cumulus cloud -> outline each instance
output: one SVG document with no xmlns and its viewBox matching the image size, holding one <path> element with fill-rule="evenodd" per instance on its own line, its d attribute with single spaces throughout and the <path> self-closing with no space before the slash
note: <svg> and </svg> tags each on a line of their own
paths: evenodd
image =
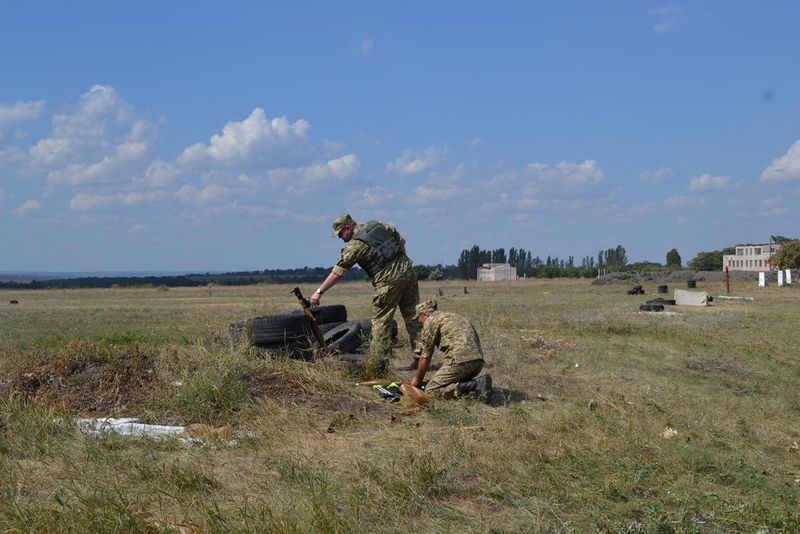
<svg viewBox="0 0 800 534">
<path fill-rule="evenodd" d="M 361 206 L 367 206 L 374 207 L 389 204 L 393 202 L 397 199 L 397 194 L 394 192 L 380 186 L 376 186 L 352 193 L 349 198 L 351 204 Z"/>
<path fill-rule="evenodd" d="M 775 217 L 779 217 L 785 215 L 787 211 L 783 204 L 782 198 L 772 197 L 760 199 L 757 209 L 744 209 L 737 213 L 738 218 L 751 219 Z"/>
<path fill-rule="evenodd" d="M 55 115 L 52 120 L 52 131 L 50 136 L 41 140 L 29 150 L 32 162 L 36 167 L 47 168 L 78 160 L 83 162 L 87 155 L 107 148 L 109 135 L 113 127 L 126 123 L 131 117 L 131 108 L 111 86 L 96 85 L 82 96 L 77 106 L 69 113 Z"/>
<path fill-rule="evenodd" d="M 386 164 L 386 170 L 391 173 L 401 176 L 407 176 L 421 173 L 431 168 L 442 160 L 443 156 L 443 151 L 435 147 L 427 147 L 418 151 L 408 149 L 403 151 L 400 157 Z"/>
<path fill-rule="evenodd" d="M 4 129 L 18 123 L 37 119 L 45 109 L 45 101 L 40 100 L 36 101 L 26 101 L 28 102 L 19 101 L 10 105 L 0 105 L 0 130 Z"/>
<path fill-rule="evenodd" d="M 115 197 L 111 195 L 93 195 L 82 193 L 78 193 L 71 198 L 69 205 L 71 211 L 88 211 L 109 206 L 114 202 Z"/>
<path fill-rule="evenodd" d="M 183 202 L 194 205 L 203 205 L 213 203 L 227 197 L 231 192 L 229 188 L 223 187 L 215 184 L 211 184 L 199 190 L 193 186 L 187 184 L 177 191 L 176 197 Z"/>
<path fill-rule="evenodd" d="M 15 209 L 15 213 L 19 215 L 25 215 L 39 210 L 41 207 L 40 203 L 34 199 L 27 200 Z"/>
<path fill-rule="evenodd" d="M 160 188 L 168 186 L 180 177 L 182 173 L 181 169 L 170 163 L 157 160 L 150 164 L 144 172 L 133 179 L 135 183 L 147 188 Z"/>
<path fill-rule="evenodd" d="M 326 162 L 295 168 L 284 168 L 271 170 L 267 173 L 270 181 L 273 185 L 283 186 L 292 191 L 304 191 L 312 187 L 329 184 L 346 182 L 356 175 L 361 164 L 356 155 L 350 154 Z"/>
<path fill-rule="evenodd" d="M 689 190 L 693 192 L 709 190 L 722 189 L 726 188 L 729 184 L 730 180 L 728 176 L 712 176 L 708 174 L 696 176 L 690 180 L 689 186 Z"/>
<path fill-rule="evenodd" d="M 77 105 L 68 113 L 58 114 L 53 117 L 51 134 L 28 149 L 29 161 L 33 168 L 48 171 L 47 185 L 67 185 L 72 186 L 95 183 L 108 183 L 126 180 L 139 169 L 148 155 L 156 137 L 155 126 L 146 120 L 136 119 L 131 108 L 111 86 L 96 85 L 83 95 Z"/>
<path fill-rule="evenodd" d="M 581 163 L 572 163 L 563 161 L 553 165 L 542 163 L 532 163 L 527 166 L 527 171 L 533 178 L 535 182 L 550 185 L 558 185 L 569 189 L 591 186 L 598 184 L 603 181 L 603 172 L 595 160 L 586 160 Z"/>
<path fill-rule="evenodd" d="M 127 179 L 129 170 L 144 159 L 149 153 L 152 146 L 153 136 L 149 135 L 150 131 L 150 125 L 143 121 L 139 121 L 134 126 L 126 139 L 112 148 L 110 153 L 98 161 L 87 163 L 72 163 L 49 173 L 47 183 L 51 185 L 65 184 L 73 186 L 91 183 L 107 183 Z"/>
<path fill-rule="evenodd" d="M 786 154 L 773 160 L 769 166 L 764 170 L 760 178 L 763 181 L 783 181 L 800 180 L 800 140 L 797 140 L 789 149 Z"/>
<path fill-rule="evenodd" d="M 186 148 L 176 161 L 181 165 L 192 166 L 212 164 L 224 167 L 246 167 L 265 166 L 273 168 L 279 167 L 303 154 L 310 153 L 311 147 L 308 138 L 310 130 L 310 124 L 302 118 L 292 123 L 285 117 L 269 119 L 262 108 L 255 108 L 247 118 L 240 122 L 231 121 L 224 126 L 221 134 L 211 136 L 209 144 L 197 143 Z"/>
<path fill-rule="evenodd" d="M 422 205 L 449 200 L 467 192 L 453 184 L 437 185 L 426 184 L 418 186 L 413 190 L 413 194 L 411 198 L 411 203 L 415 205 Z"/>
<path fill-rule="evenodd" d="M 645 183 L 657 184 L 666 182 L 672 180 L 675 176 L 675 174 L 671 168 L 664 166 L 659 166 L 658 168 L 641 172 L 639 176 L 639 180 Z"/>
<path fill-rule="evenodd" d="M 653 14 L 660 18 L 653 28 L 655 32 L 661 34 L 669 32 L 677 23 L 683 10 L 682 6 L 672 3 L 660 6 L 653 11 Z"/>
</svg>

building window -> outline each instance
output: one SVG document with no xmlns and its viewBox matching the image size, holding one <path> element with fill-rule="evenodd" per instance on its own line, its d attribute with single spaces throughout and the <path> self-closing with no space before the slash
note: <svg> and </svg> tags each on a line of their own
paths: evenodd
<svg viewBox="0 0 800 534">
<path fill-rule="evenodd" d="M 762 253 L 762 249 L 759 247 L 754 249 L 754 254 L 759 255 Z"/>
<path fill-rule="evenodd" d="M 744 254 L 744 250 L 741 248 L 737 248 L 736 251 L 736 255 L 740 256 Z"/>
</svg>

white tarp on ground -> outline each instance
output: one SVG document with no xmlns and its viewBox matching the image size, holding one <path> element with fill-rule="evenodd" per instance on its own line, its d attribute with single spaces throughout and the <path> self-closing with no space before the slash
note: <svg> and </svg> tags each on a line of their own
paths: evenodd
<svg viewBox="0 0 800 534">
<path fill-rule="evenodd" d="M 152 425 L 140 423 L 138 418 L 110 418 L 84 419 L 78 419 L 77 422 L 79 427 L 83 432 L 92 434 L 113 433 L 123 435 L 141 437 L 154 437 L 152 438 L 175 436 L 185 432 L 186 428 L 182 426 Z"/>
<path fill-rule="evenodd" d="M 675 305 L 696 306 L 708 306 L 708 293 L 704 291 L 675 290 Z"/>
</svg>

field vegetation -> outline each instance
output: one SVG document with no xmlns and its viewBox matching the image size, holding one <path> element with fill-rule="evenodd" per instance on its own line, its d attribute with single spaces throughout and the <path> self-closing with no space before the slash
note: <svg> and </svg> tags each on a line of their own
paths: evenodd
<svg viewBox="0 0 800 534">
<path fill-rule="evenodd" d="M 298 307 L 289 286 L 1 291 L 0 305 L 0 530 L 7 532 L 119 531 L 172 532 L 374 532 L 380 530 L 423 532 L 790 532 L 800 531 L 800 377 L 798 312 L 800 293 L 796 288 L 755 288 L 753 282 L 735 284 L 735 295 L 754 297 L 752 301 L 717 300 L 709 308 L 673 308 L 667 313 L 638 313 L 638 305 L 655 293 L 655 284 L 645 284 L 646 296 L 627 296 L 623 285 L 564 279 L 487 283 L 442 281 L 421 283 L 422 298 L 439 298 L 441 309 L 465 314 L 479 330 L 496 390 L 489 405 L 468 400 L 431 402 L 420 411 L 382 402 L 369 388 L 353 386 L 354 379 L 316 363 L 267 358 L 227 337 L 228 323 L 254 316 L 288 312 Z M 209 434 L 197 443 L 81 434 L 76 417 L 140 417 L 145 423 L 227 426 L 231 434 Z M 370 286 L 364 282 L 341 284 L 325 295 L 323 304 L 346 303 L 351 318 L 369 318 Z M 406 365 L 412 356 L 408 347 L 395 348 L 394 367 Z M 699 283 L 698 288 L 720 295 L 723 282 Z"/>
</svg>

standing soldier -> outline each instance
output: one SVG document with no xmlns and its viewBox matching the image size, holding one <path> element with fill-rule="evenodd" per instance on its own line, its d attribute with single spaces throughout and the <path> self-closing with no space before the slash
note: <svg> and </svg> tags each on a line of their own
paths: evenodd
<svg viewBox="0 0 800 534">
<path fill-rule="evenodd" d="M 416 276 L 405 250 L 405 241 L 393 226 L 377 221 L 371 221 L 364 224 L 357 224 L 348 213 L 335 219 L 333 223 L 333 237 L 340 237 L 346 244 L 335 267 L 311 297 L 310 302 L 312 306 L 318 306 L 322 295 L 339 281 L 354 264 L 358 263 L 371 279 L 374 289 L 372 312 L 372 335 L 370 351 L 374 357 L 385 357 L 391 354 L 392 338 L 390 324 L 396 308 L 399 308 L 408 332 L 412 349 L 418 352 L 416 342 L 421 327 L 414 319 L 416 305 L 419 301 L 419 291 Z"/>
<path fill-rule="evenodd" d="M 451 398 L 472 395 L 483 401 L 487 401 L 492 387 L 492 381 L 489 375 L 477 376 L 483 368 L 484 362 L 483 352 L 478 335 L 473 325 L 464 317 L 457 314 L 438 311 L 436 301 L 427 301 L 416 306 L 415 318 L 422 327 L 419 344 L 421 351 L 418 368 L 409 384 L 419 388 L 430 366 L 430 361 L 437 346 L 444 354 L 444 364 L 431 378 L 424 391 L 434 397 Z"/>
</svg>

